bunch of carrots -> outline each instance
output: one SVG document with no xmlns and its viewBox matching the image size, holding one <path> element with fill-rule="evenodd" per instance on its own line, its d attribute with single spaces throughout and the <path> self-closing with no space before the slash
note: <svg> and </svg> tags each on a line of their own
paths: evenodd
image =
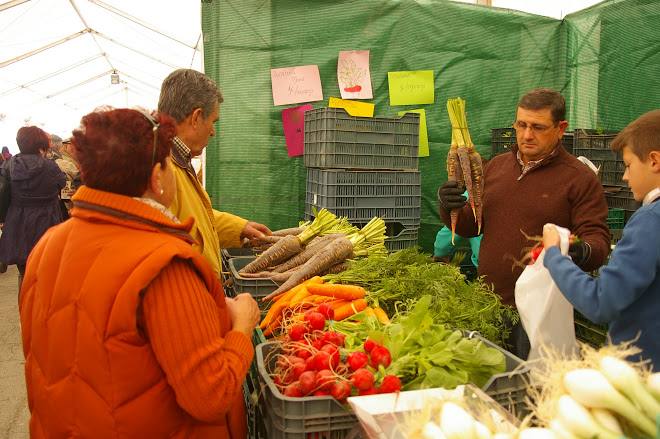
<svg viewBox="0 0 660 439">
<path fill-rule="evenodd" d="M 269 310 L 260 324 L 265 336 L 272 336 L 281 328 L 294 324 L 304 319 L 304 314 L 311 310 L 317 311 L 330 320 L 341 321 L 361 312 L 375 317 L 382 323 L 390 323 L 386 312 L 379 307 L 370 307 L 366 299 L 367 293 L 363 287 L 352 285 L 325 283 L 322 277 L 314 276 L 295 287 L 274 297 Z"/>
<path fill-rule="evenodd" d="M 356 256 L 387 252 L 384 246 L 385 232 L 385 222 L 380 218 L 375 217 L 361 229 L 354 227 L 344 218 L 338 218 L 329 211 L 323 209 L 317 213 L 315 220 L 297 235 L 288 235 L 279 240 L 263 253 L 239 272 L 240 276 L 247 278 L 269 278 L 281 286 L 263 300 L 269 300 L 283 292 L 288 291 L 302 282 L 315 276 L 342 271 L 346 267 L 342 264 L 347 260 Z"/>
<path fill-rule="evenodd" d="M 452 140 L 447 159 L 447 166 L 448 180 L 457 182 L 459 188 L 466 188 L 468 192 L 470 205 L 478 227 L 478 233 L 481 232 L 482 219 L 483 171 L 482 158 L 474 147 L 468 128 L 465 107 L 465 100 L 457 98 L 447 100 L 447 107 L 452 129 Z M 450 214 L 451 218 L 452 244 L 454 243 L 455 230 L 458 218 L 458 209 L 453 209 Z"/>
</svg>

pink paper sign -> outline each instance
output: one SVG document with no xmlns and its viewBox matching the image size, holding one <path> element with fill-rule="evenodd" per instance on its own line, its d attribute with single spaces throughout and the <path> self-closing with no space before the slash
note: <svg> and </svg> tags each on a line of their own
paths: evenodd
<svg viewBox="0 0 660 439">
<path fill-rule="evenodd" d="M 284 109 L 282 112 L 282 120 L 288 156 L 291 157 L 301 156 L 304 152 L 304 112 L 313 108 L 312 105 L 307 104 L 307 105 Z"/>
<path fill-rule="evenodd" d="M 322 90 L 319 70 L 317 65 L 307 65 L 303 66 L 271 69 L 272 90 L 274 105 L 276 106 L 297 103 L 318 101 L 323 100 Z"/>
<path fill-rule="evenodd" d="M 369 56 L 370 52 L 367 49 L 362 51 L 340 51 L 338 59 L 337 72 L 338 82 L 342 99 L 372 99 L 373 97 L 370 75 L 369 62 Z"/>
</svg>

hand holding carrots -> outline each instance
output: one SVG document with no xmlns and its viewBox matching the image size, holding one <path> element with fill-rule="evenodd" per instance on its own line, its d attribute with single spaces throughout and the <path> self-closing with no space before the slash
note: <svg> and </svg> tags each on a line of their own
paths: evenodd
<svg viewBox="0 0 660 439">
<path fill-rule="evenodd" d="M 225 298 L 229 315 L 232 322 L 232 330 L 242 332 L 250 338 L 254 329 L 260 319 L 260 311 L 256 302 L 249 293 L 242 293 L 233 298 Z"/>
</svg>

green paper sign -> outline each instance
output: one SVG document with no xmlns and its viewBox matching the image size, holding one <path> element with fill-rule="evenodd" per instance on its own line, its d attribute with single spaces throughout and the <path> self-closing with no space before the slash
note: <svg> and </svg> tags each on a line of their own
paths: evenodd
<svg viewBox="0 0 660 439">
<path fill-rule="evenodd" d="M 425 111 L 424 109 L 414 109 L 412 110 L 399 111 L 397 115 L 402 116 L 406 113 L 417 113 L 420 115 L 419 136 L 419 144 L 418 157 L 429 157 L 429 149 L 427 129 Z"/>
<path fill-rule="evenodd" d="M 388 78 L 390 101 L 391 106 L 405 105 L 434 104 L 434 77 L 432 69 L 424 71 L 410 71 L 388 72 Z"/>
</svg>

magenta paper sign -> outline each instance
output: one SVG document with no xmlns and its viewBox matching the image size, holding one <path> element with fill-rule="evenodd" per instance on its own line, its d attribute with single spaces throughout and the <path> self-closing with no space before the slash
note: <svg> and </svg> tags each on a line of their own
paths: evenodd
<svg viewBox="0 0 660 439">
<path fill-rule="evenodd" d="M 370 52 L 367 49 L 362 51 L 340 51 L 338 59 L 337 72 L 338 83 L 342 99 L 373 99 L 369 65 L 369 56 Z"/>
<path fill-rule="evenodd" d="M 272 90 L 274 105 L 276 106 L 297 103 L 318 101 L 323 100 L 322 90 L 319 70 L 317 65 L 307 65 L 303 66 L 271 69 Z"/>
<path fill-rule="evenodd" d="M 288 156 L 291 157 L 301 156 L 304 152 L 304 112 L 313 108 L 311 104 L 285 109 L 282 112 L 282 120 Z"/>
</svg>

